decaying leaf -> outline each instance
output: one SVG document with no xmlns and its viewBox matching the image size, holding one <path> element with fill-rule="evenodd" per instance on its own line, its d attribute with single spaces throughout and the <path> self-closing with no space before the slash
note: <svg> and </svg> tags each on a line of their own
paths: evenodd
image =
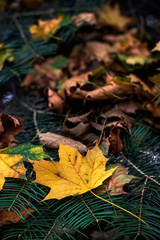
<svg viewBox="0 0 160 240">
<path fill-rule="evenodd" d="M 72 17 L 72 21 L 74 22 L 77 27 L 81 26 L 82 24 L 87 23 L 91 25 L 96 25 L 97 22 L 96 19 L 95 15 L 92 13 L 81 13 L 77 15 L 75 15 Z"/>
<path fill-rule="evenodd" d="M 0 190 L 2 189 L 5 182 L 5 180 L 7 177 L 12 178 L 17 178 L 26 179 L 25 175 L 26 171 L 22 160 L 22 156 L 21 155 L 17 155 L 11 156 L 8 154 L 1 154 L 0 152 Z"/>
<path fill-rule="evenodd" d="M 32 209 L 28 207 L 27 206 L 26 210 L 20 208 L 19 211 L 21 215 L 21 219 L 18 214 L 12 210 L 11 211 L 5 210 L 0 211 L 0 225 L 12 224 L 21 222 L 23 221 L 24 223 L 26 218 L 27 219 L 30 215 L 31 214 L 35 212 L 36 211 Z M 22 217 L 23 215 L 23 219 Z"/>
<path fill-rule="evenodd" d="M 54 149 L 58 149 L 59 147 L 60 142 L 65 145 L 69 145 L 73 147 L 78 149 L 81 153 L 85 153 L 87 151 L 87 147 L 85 145 L 78 141 L 76 141 L 70 138 L 64 136 L 49 132 L 45 133 L 40 133 L 39 136 L 40 140 L 40 144 L 45 145 L 45 147 L 51 148 Z"/>
<path fill-rule="evenodd" d="M 86 156 L 84 157 L 78 152 L 77 148 L 73 148 L 67 145 L 60 144 L 59 151 L 60 162 L 50 162 L 42 160 L 36 162 L 32 161 L 30 162 L 34 165 L 34 169 L 36 173 L 36 179 L 34 182 L 50 187 L 50 192 L 43 201 L 54 198 L 61 199 L 73 195 L 71 196 L 79 195 L 83 193 L 87 192 L 101 185 L 104 180 L 111 176 L 114 171 L 115 171 L 116 167 L 112 168 L 105 172 L 105 166 L 108 159 L 104 157 L 101 151 L 97 145 L 91 150 L 88 151 Z"/>
<path fill-rule="evenodd" d="M 28 161 L 28 159 L 40 160 L 41 159 L 49 159 L 48 154 L 47 156 L 43 150 L 43 147 L 39 145 L 34 145 L 30 143 L 22 143 L 14 146 L 8 147 L 0 150 L 0 154 L 6 154 L 7 156 L 9 155 L 11 157 L 17 156 L 17 155 L 21 157 L 21 161 Z"/>
<path fill-rule="evenodd" d="M 4 114 L 0 114 L 0 148 L 8 146 L 10 142 L 16 141 L 14 137 L 14 135 L 15 135 L 23 131 L 22 129 L 22 125 L 24 120 L 22 119 L 17 119 L 16 117 L 2 113 Z"/>
<path fill-rule="evenodd" d="M 108 5 L 104 5 L 103 8 L 103 10 L 99 11 L 98 20 L 99 24 L 103 26 L 107 25 L 119 29 L 117 30 L 124 31 L 127 27 L 127 26 L 133 23 L 133 19 L 128 17 L 122 16 L 120 12 L 120 8 L 118 3 L 112 7 Z"/>
<path fill-rule="evenodd" d="M 50 110 L 56 110 L 60 113 L 64 112 L 63 111 L 64 101 L 56 92 L 49 88 L 48 91 L 48 105 Z"/>
<path fill-rule="evenodd" d="M 112 176 L 103 183 L 104 189 L 101 190 L 101 192 L 110 191 L 110 195 L 118 195 L 125 194 L 128 192 L 125 192 L 123 188 L 125 184 L 130 182 L 131 180 L 136 178 L 136 177 L 132 175 L 128 175 L 128 173 L 129 171 L 123 166 L 119 164 L 112 164 L 105 169 L 109 170 L 111 168 L 117 167 L 117 169 L 113 172 Z"/>
<path fill-rule="evenodd" d="M 123 144 L 121 139 L 120 137 L 121 129 L 118 127 L 114 127 L 112 128 L 111 128 L 109 137 L 108 138 L 109 140 L 112 153 L 116 154 L 117 156 L 120 153 L 123 148 Z"/>
</svg>

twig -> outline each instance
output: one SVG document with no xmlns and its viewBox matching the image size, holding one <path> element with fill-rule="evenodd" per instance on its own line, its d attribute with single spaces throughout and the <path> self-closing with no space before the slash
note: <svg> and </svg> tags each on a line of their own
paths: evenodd
<svg viewBox="0 0 160 240">
<path fill-rule="evenodd" d="M 28 179 L 24 184 L 18 194 L 17 194 L 15 198 L 8 209 L 8 211 L 10 211 L 14 204 L 17 199 L 22 191 L 26 185 L 28 181 L 31 177 L 33 173 L 33 170 L 30 174 Z"/>
<path fill-rule="evenodd" d="M 15 23 L 18 29 L 22 39 L 23 39 L 26 44 L 31 51 L 35 56 L 35 57 L 43 59 L 44 58 L 37 53 L 35 51 L 31 46 L 28 41 L 22 28 L 20 24 L 17 19 L 17 15 L 16 14 L 13 18 L 13 20 Z"/>
<path fill-rule="evenodd" d="M 154 182 L 158 185 L 160 186 L 160 183 L 158 182 L 150 176 L 149 176 L 142 171 L 137 167 L 128 159 L 122 154 L 121 153 L 122 158 L 123 158 L 131 165 L 140 173 L 147 178 Z"/>
<path fill-rule="evenodd" d="M 33 120 L 36 131 L 38 136 L 40 135 L 40 133 L 37 122 L 37 114 L 36 109 L 33 113 Z"/>
<path fill-rule="evenodd" d="M 141 195 L 140 206 L 140 210 L 139 217 L 142 218 L 142 210 L 143 200 L 145 188 L 146 184 L 147 184 L 148 178 L 145 179 L 147 180 L 145 180 Z M 140 234 L 140 230 L 141 224 L 140 220 L 138 224 L 138 229 L 137 236 L 141 235 Z"/>
<path fill-rule="evenodd" d="M 36 113 L 43 114 L 51 115 L 56 116 L 63 117 L 67 116 L 65 114 L 61 114 L 52 112 L 50 112 L 43 110 L 38 110 L 30 106 L 22 100 L 17 98 L 15 99 L 18 100 L 20 104 L 30 111 L 32 112 L 36 111 Z M 71 114 L 70 116 L 72 116 Z"/>
<path fill-rule="evenodd" d="M 79 197 L 89 211 L 97 223 L 99 222 L 99 218 L 98 220 L 95 215 L 85 201 L 81 195 L 79 195 Z"/>
<path fill-rule="evenodd" d="M 54 9 L 55 8 L 45 10 L 33 11 L 24 12 L 20 14 L 17 15 L 17 17 L 23 17 L 32 16 L 47 15 L 59 12 L 72 12 L 77 10 L 77 6 L 75 7 L 64 8 L 60 8 Z M 79 11 L 82 11 L 86 8 L 78 8 Z"/>
<path fill-rule="evenodd" d="M 105 123 L 106 125 L 107 116 L 106 116 L 103 124 L 101 133 L 100 137 L 98 141 L 98 145 L 99 145 L 102 138 L 102 136 L 104 131 Z"/>
<path fill-rule="evenodd" d="M 52 226 L 47 234 L 44 239 L 45 240 L 47 239 L 51 232 L 54 228 L 56 224 L 55 222 L 53 225 L 54 226 Z"/>
</svg>

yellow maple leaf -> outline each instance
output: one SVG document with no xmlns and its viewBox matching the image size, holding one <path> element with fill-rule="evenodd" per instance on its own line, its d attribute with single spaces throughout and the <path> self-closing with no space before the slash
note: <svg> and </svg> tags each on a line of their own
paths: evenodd
<svg viewBox="0 0 160 240">
<path fill-rule="evenodd" d="M 5 182 L 5 178 L 8 177 L 13 178 L 17 178 L 26 179 L 25 175 L 26 171 L 26 170 L 22 161 L 22 159 L 23 157 L 19 155 L 10 156 L 9 154 L 0 154 L 0 190 L 2 189 Z"/>
<path fill-rule="evenodd" d="M 45 40 L 49 37 L 49 34 L 53 34 L 52 35 L 60 28 L 60 24 L 63 19 L 63 17 L 61 14 L 57 19 L 53 19 L 44 21 L 40 19 L 38 21 L 38 25 L 32 25 L 29 29 L 31 33 L 32 37 L 32 39 L 37 39 L 37 38 Z"/>
<path fill-rule="evenodd" d="M 120 10 L 119 4 L 117 3 L 112 7 L 108 5 L 103 6 L 103 10 L 99 12 L 98 20 L 99 24 L 103 26 L 107 25 L 112 27 L 116 27 L 117 29 L 121 31 L 125 30 L 127 26 L 133 22 L 133 19 L 128 17 L 122 16 Z"/>
<path fill-rule="evenodd" d="M 34 169 L 36 173 L 36 179 L 34 182 L 50 187 L 50 192 L 43 201 L 50 199 L 61 199 L 73 195 L 78 195 L 90 191 L 95 188 L 101 185 L 104 180 L 112 175 L 116 168 L 116 167 L 109 170 L 105 172 L 105 166 L 108 159 L 103 156 L 102 152 L 97 145 L 93 149 L 88 151 L 86 156 L 84 157 L 79 153 L 77 149 L 60 143 L 59 152 L 60 162 L 51 162 L 43 160 L 38 161 L 34 162 L 35 161 L 30 160 L 34 165 Z"/>
</svg>

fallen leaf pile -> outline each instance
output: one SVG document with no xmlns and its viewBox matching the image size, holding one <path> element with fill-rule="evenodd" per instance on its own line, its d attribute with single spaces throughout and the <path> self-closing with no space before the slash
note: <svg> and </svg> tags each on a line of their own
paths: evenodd
<svg viewBox="0 0 160 240">
<path fill-rule="evenodd" d="M 160 106 L 159 101 L 156 105 L 151 101 L 160 93 L 160 89 L 156 85 L 157 82 L 156 77 L 151 76 L 146 72 L 152 67 L 157 64 L 157 57 L 151 53 L 155 51 L 159 51 L 158 43 L 152 51 L 148 48 L 147 40 L 140 40 L 139 34 L 134 26 L 134 22 L 131 18 L 122 15 L 118 4 L 112 6 L 105 5 L 95 13 L 83 13 L 73 16 L 70 20 L 64 21 L 64 24 L 74 24 L 79 30 L 73 40 L 72 47 L 64 57 L 63 53 L 49 58 L 41 63 L 34 64 L 34 72 L 27 75 L 22 84 L 23 87 L 34 86 L 37 91 L 46 90 L 49 109 L 63 113 L 74 110 L 76 105 L 87 110 L 94 108 L 96 102 L 100 109 L 104 107 L 109 111 L 117 105 L 123 111 L 127 114 L 135 114 L 139 111 L 146 113 L 146 121 L 154 125 L 159 129 L 158 118 L 160 115 Z M 61 16 L 45 21 L 39 19 L 38 24 L 30 27 L 31 37 L 47 39 L 50 38 L 49 33 L 51 33 L 51 38 L 57 36 L 57 30 L 64 26 L 62 23 L 65 16 Z M 119 136 L 120 132 L 116 129 L 111 131 L 111 138 L 115 135 Z M 122 143 L 118 150 L 112 151 L 117 154 L 122 148 Z M 35 36 L 32 29 L 35 29 Z M 85 124 L 86 129 L 89 125 Z M 147 73 L 143 76 L 144 71 Z"/>
<path fill-rule="evenodd" d="M 25 91 L 29 91 L 38 96 L 46 97 L 49 110 L 66 115 L 61 130 L 62 135 L 51 132 L 37 132 L 41 145 L 34 145 L 30 143 L 16 143 L 15 135 L 22 132 L 23 119 L 19 119 L 5 113 L 0 114 L 0 190 L 2 190 L 7 178 L 16 178 L 27 180 L 26 175 L 27 168 L 24 162 L 33 166 L 33 170 L 36 176 L 34 182 L 50 188 L 49 194 L 42 200 L 57 199 L 59 200 L 66 197 L 80 195 L 90 191 L 95 193 L 106 192 L 112 195 L 126 194 L 123 186 L 136 177 L 130 174 L 125 167 L 119 164 L 111 164 L 106 166 L 108 152 L 118 156 L 123 149 L 123 136 L 127 133 L 132 134 L 132 129 L 135 122 L 135 117 L 138 112 L 144 113 L 144 119 L 158 129 L 160 128 L 159 120 L 160 114 L 160 75 L 158 66 L 158 56 L 153 52 L 160 52 L 160 42 L 150 51 L 145 37 L 141 40 L 139 34 L 135 28 L 133 19 L 122 15 L 118 3 L 112 6 L 105 5 L 94 13 L 81 13 L 72 17 L 60 15 L 56 18 L 45 20 L 40 19 L 33 25 L 29 27 L 30 36 L 33 41 L 58 42 L 59 50 L 56 56 L 51 52 L 47 59 L 33 60 L 33 71 L 26 75 L 21 85 Z M 67 46 L 66 40 L 58 36 L 59 32 L 67 26 L 77 30 L 67 50 L 60 52 Z M 2 210 L 0 214 L 2 225 L 19 222 L 20 218 L 12 211 Z M 6 61 L 13 61 L 12 50 L 0 43 L 0 71 Z M 45 148 L 59 149 L 59 162 L 54 162 L 43 150 L 42 144 Z M 27 211 L 19 209 L 20 214 L 26 219 L 34 210 L 26 206 Z M 149 69 L 154 69 L 157 73 L 151 77 Z M 70 113 L 75 115 L 69 116 Z"/>
</svg>

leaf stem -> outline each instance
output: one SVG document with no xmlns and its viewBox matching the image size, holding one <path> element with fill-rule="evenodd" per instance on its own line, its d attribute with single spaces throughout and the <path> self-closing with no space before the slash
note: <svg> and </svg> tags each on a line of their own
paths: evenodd
<svg viewBox="0 0 160 240">
<path fill-rule="evenodd" d="M 104 201 L 122 210 L 133 216 L 145 224 L 149 226 L 146 222 L 139 217 L 134 214 L 131 212 L 119 206 L 114 203 L 107 200 L 99 196 L 93 192 L 91 191 L 93 190 L 90 190 L 91 194 L 92 194 L 96 197 L 102 200 L 103 201 Z"/>
</svg>

